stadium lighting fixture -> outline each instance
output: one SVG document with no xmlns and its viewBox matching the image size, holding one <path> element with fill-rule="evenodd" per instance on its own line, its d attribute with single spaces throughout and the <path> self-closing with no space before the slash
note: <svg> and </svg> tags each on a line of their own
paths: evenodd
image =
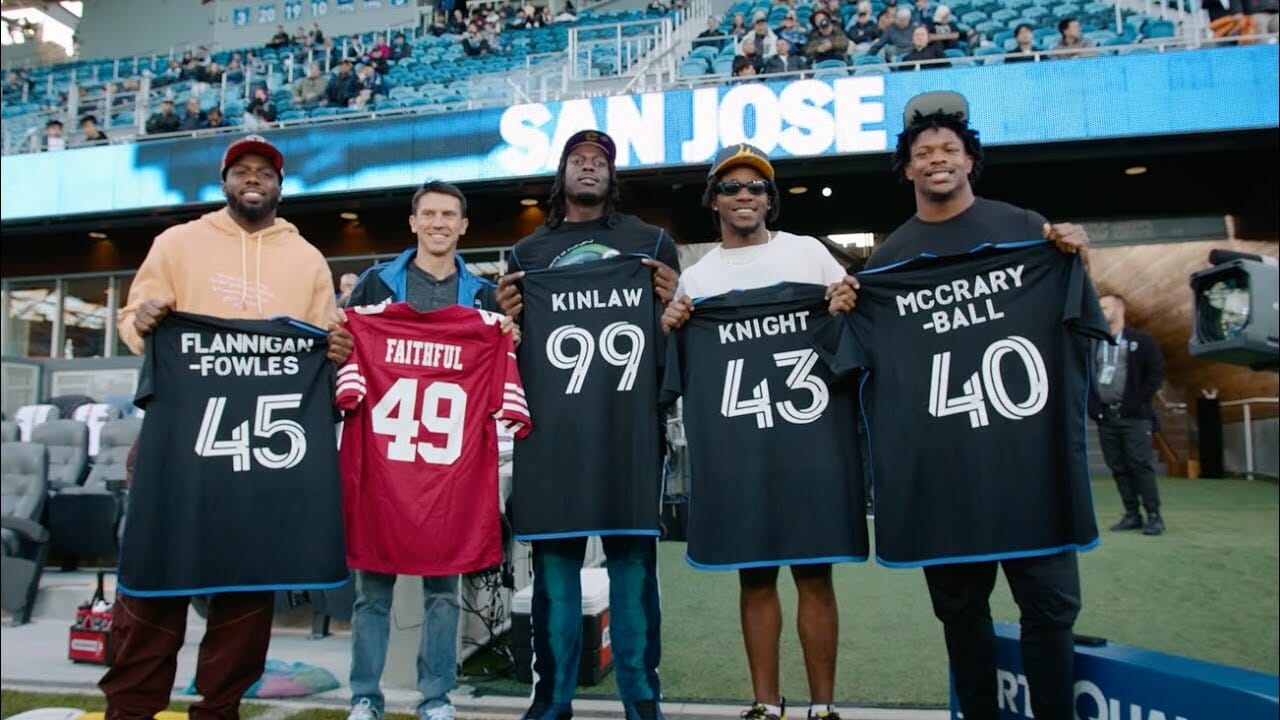
<svg viewBox="0 0 1280 720">
<path fill-rule="evenodd" d="M 1148 168 L 1144 166 L 1132 166 L 1125 169 L 1124 171 L 1125 175 L 1134 176 L 1145 174 L 1148 170 Z"/>
<path fill-rule="evenodd" d="M 342 220 L 353 221 L 358 220 L 359 217 L 357 213 L 352 211 L 341 212 L 339 216 Z"/>
<path fill-rule="evenodd" d="M 832 196 L 833 193 L 832 188 L 828 187 L 822 187 L 821 193 L 824 198 L 828 198 Z"/>
<path fill-rule="evenodd" d="M 808 188 L 804 186 L 793 186 L 788 189 L 789 194 L 798 195 L 803 194 L 808 192 Z"/>
<path fill-rule="evenodd" d="M 519 201 L 521 205 L 527 207 L 533 207 L 537 205 L 539 201 L 534 198 L 523 198 Z"/>
<path fill-rule="evenodd" d="M 108 239 L 108 235 L 106 233 L 98 231 L 93 231 L 88 233 L 89 238 L 97 240 L 104 240 Z"/>
<path fill-rule="evenodd" d="M 831 241 L 842 246 L 847 247 L 869 248 L 874 246 L 874 234 L 863 232 L 861 233 L 850 233 L 832 234 L 828 236 Z"/>
</svg>

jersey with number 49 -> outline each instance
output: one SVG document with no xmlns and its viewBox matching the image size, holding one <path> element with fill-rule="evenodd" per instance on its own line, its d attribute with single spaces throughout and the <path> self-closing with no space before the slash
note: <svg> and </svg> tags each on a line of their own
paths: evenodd
<svg viewBox="0 0 1280 720">
<path fill-rule="evenodd" d="M 327 342 L 325 331 L 293 320 L 226 320 L 171 311 L 146 340 L 146 353 L 135 404 L 145 409 L 120 556 L 119 583 L 122 593 L 139 596 L 188 595 L 227 591 L 336 588 L 348 580 L 341 535 L 341 495 L 334 438 L 333 366 L 326 358 Z"/>
<path fill-rule="evenodd" d="M 964 255 L 925 257 L 859 274 L 858 306 L 848 319 L 855 332 L 842 338 L 854 344 L 858 364 L 868 370 L 862 397 L 870 447 L 875 501 L 876 551 L 879 561 L 890 566 L 931 565 L 1043 555 L 1092 547 L 1098 539 L 1085 446 L 1090 341 L 1110 335 L 1095 291 L 1078 256 L 1064 254 L 1050 244 L 1038 241 L 983 249 Z"/>
<path fill-rule="evenodd" d="M 391 574 L 438 576 L 473 572 L 497 565 L 502 559 L 496 418 L 521 437 L 529 432 L 531 423 L 516 363 L 511 335 L 500 328 L 501 315 L 455 305 L 422 314 L 405 303 L 347 308 L 347 327 L 355 337 L 355 349 L 338 373 L 337 405 L 346 412 L 340 452 L 348 562 L 352 568 Z"/>
<path fill-rule="evenodd" d="M 526 273 L 523 281 L 523 338 L 519 352 L 521 373 L 529 395 L 529 407 L 538 418 L 538 430 L 515 443 L 512 500 L 516 537 L 529 540 L 608 534 L 658 535 L 661 497 L 661 466 L 663 450 L 658 412 L 659 307 L 652 288 L 652 272 L 638 256 L 626 256 Z"/>
<path fill-rule="evenodd" d="M 699 300 L 688 322 L 677 333 L 668 350 L 663 400 L 668 403 L 683 394 L 683 419 L 691 465 L 687 554 L 690 563 L 708 570 L 866 560 L 869 553 L 863 479 L 856 430 L 856 374 L 835 375 L 814 349 L 814 335 L 832 324 L 838 332 L 844 323 L 829 314 L 824 285 L 784 283 L 764 288 L 736 291 Z"/>
</svg>

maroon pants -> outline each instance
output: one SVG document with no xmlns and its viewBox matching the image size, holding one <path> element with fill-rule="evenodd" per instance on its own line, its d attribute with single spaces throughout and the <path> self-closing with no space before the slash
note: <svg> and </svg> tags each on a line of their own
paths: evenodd
<svg viewBox="0 0 1280 720">
<path fill-rule="evenodd" d="M 115 661 L 98 684 L 107 698 L 106 720 L 148 720 L 167 708 L 175 680 L 178 653 L 185 640 L 189 597 L 142 598 L 119 595 L 114 606 L 112 636 L 116 649 Z M 273 609 L 272 592 L 238 592 L 211 596 L 205 634 L 200 645 L 195 685 L 202 699 L 190 707 L 189 720 L 238 720 L 241 696 L 263 673 L 270 637 Z"/>
</svg>

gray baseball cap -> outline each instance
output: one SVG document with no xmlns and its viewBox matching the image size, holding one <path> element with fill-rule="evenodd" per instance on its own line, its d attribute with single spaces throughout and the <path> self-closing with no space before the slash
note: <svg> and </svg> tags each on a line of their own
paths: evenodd
<svg viewBox="0 0 1280 720">
<path fill-rule="evenodd" d="M 967 122 L 969 113 L 968 103 L 965 97 L 959 93 L 951 91 L 935 91 L 919 94 L 912 98 L 907 102 L 904 112 L 904 127 L 908 127 L 918 118 L 938 113 L 943 113 L 958 116 L 962 122 Z"/>
</svg>

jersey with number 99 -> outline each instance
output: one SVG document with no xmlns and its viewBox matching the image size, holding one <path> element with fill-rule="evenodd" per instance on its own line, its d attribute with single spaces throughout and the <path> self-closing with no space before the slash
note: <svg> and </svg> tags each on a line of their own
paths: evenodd
<svg viewBox="0 0 1280 720">
<path fill-rule="evenodd" d="M 500 315 L 455 305 L 424 314 L 403 303 L 347 308 L 348 328 L 355 337 L 355 349 L 338 373 L 337 404 L 346 413 L 339 452 L 344 495 L 344 521 L 348 562 L 352 568 L 392 574 L 435 576 L 473 572 L 498 564 L 502 559 L 496 419 L 522 438 L 532 427 L 509 333 L 502 332 Z"/>
</svg>

